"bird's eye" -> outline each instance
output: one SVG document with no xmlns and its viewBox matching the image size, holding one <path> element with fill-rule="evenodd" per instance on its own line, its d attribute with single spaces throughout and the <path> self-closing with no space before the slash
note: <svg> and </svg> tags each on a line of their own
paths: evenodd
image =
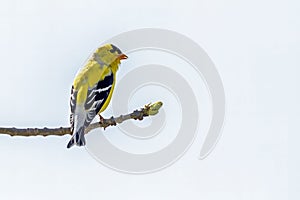
<svg viewBox="0 0 300 200">
<path fill-rule="evenodd" d="M 112 49 L 110 49 L 110 52 L 113 53 L 117 52 L 117 54 L 121 54 L 123 52 L 119 51 L 121 50 L 116 47 L 117 46 L 111 45 L 112 47 Z"/>
<path fill-rule="evenodd" d="M 111 45 L 112 47 L 112 49 L 110 49 L 110 52 L 113 53 L 118 49 L 113 45 Z"/>
</svg>

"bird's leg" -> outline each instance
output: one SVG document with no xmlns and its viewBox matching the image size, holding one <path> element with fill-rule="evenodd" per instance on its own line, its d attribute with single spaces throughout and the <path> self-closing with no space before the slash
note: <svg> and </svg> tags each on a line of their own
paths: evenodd
<svg viewBox="0 0 300 200">
<path fill-rule="evenodd" d="M 104 122 L 104 118 L 100 115 L 102 114 L 98 114 L 99 118 L 100 118 L 100 122 L 98 123 L 103 124 Z"/>
</svg>

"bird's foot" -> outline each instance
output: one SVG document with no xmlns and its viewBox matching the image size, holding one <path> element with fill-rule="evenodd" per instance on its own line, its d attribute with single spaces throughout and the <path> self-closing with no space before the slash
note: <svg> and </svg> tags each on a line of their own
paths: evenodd
<svg viewBox="0 0 300 200">
<path fill-rule="evenodd" d="M 100 120 L 99 123 L 102 124 L 104 123 L 104 119 L 99 113 L 98 115 Z"/>
</svg>

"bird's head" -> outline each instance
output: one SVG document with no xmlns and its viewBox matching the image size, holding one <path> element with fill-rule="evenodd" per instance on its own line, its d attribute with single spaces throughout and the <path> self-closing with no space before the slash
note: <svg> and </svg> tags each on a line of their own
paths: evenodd
<svg viewBox="0 0 300 200">
<path fill-rule="evenodd" d="M 96 50 L 97 57 L 103 62 L 108 65 L 110 65 L 113 63 L 119 64 L 122 59 L 127 59 L 128 57 L 124 54 L 123 54 L 119 48 L 112 44 L 107 44 L 103 46 L 102 46 Z"/>
</svg>

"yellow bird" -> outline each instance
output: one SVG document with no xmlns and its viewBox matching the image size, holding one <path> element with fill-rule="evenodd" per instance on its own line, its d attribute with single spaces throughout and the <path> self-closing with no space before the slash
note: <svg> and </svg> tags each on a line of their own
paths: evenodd
<svg viewBox="0 0 300 200">
<path fill-rule="evenodd" d="M 116 75 L 121 59 L 127 59 L 127 56 L 121 52 L 119 48 L 111 44 L 107 44 L 97 49 L 88 60 L 82 69 L 78 73 L 75 78 L 72 86 L 70 102 L 71 110 L 70 120 L 72 133 L 72 137 L 67 146 L 68 149 L 75 144 L 78 146 L 84 146 L 86 143 L 84 135 L 86 129 L 98 113 L 101 119 L 103 119 L 100 114 L 106 109 L 111 99 L 116 80 Z"/>
</svg>

